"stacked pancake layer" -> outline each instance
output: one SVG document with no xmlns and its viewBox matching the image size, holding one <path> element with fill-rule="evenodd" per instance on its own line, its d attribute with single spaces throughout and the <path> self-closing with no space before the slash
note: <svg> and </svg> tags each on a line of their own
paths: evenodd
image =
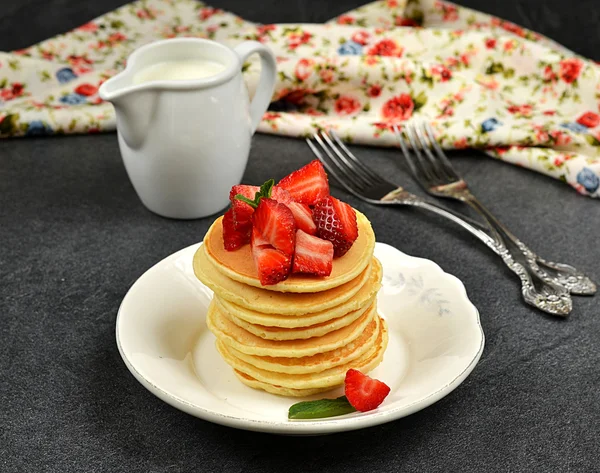
<svg viewBox="0 0 600 473">
<path fill-rule="evenodd" d="M 346 255 L 335 260 L 331 276 L 324 278 L 293 275 L 285 281 L 272 286 L 261 286 L 256 275 L 249 245 L 233 252 L 223 250 L 221 218 L 214 223 L 194 258 L 194 270 L 197 277 L 215 293 L 207 314 L 207 326 L 217 337 L 217 349 L 241 381 L 251 387 L 286 396 L 305 396 L 328 390 L 342 384 L 347 370 L 353 367 L 367 373 L 381 362 L 387 343 L 386 322 L 377 315 L 376 298 L 382 276 L 381 264 L 373 255 L 375 238 L 367 218 L 358 212 L 359 237 Z"/>
</svg>

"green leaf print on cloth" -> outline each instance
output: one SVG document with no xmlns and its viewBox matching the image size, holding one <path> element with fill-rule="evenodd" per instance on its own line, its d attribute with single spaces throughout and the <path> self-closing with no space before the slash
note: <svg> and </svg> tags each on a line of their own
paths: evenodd
<svg viewBox="0 0 600 473">
<path fill-rule="evenodd" d="M 258 40 L 272 49 L 278 60 L 278 80 L 272 102 L 259 127 L 260 132 L 303 137 L 321 127 L 330 127 L 352 142 L 377 146 L 396 146 L 392 126 L 415 118 L 431 122 L 444 149 L 473 147 L 499 159 L 566 181 L 580 193 L 600 197 L 600 66 L 569 51 L 545 37 L 498 18 L 440 0 L 382 0 L 371 3 L 322 24 L 258 25 L 194 0 L 139 0 L 106 14 L 67 33 L 22 50 L 0 54 L 0 137 L 105 132 L 116 129 L 113 105 L 103 102 L 96 94 L 101 83 L 124 68 L 127 58 L 135 48 L 159 39 L 184 36 L 209 38 L 232 46 L 246 39 Z M 251 92 L 258 81 L 258 63 L 255 59 L 244 65 L 244 77 Z"/>
</svg>

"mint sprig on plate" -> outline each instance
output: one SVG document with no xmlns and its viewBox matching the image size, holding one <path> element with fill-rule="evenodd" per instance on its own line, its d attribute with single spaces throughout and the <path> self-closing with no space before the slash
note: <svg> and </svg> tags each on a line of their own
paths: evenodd
<svg viewBox="0 0 600 473">
<path fill-rule="evenodd" d="M 235 199 L 242 201 L 246 203 L 255 209 L 258 207 L 261 198 L 271 198 L 272 190 L 275 184 L 274 178 L 266 181 L 255 194 L 254 201 L 248 198 L 241 194 L 236 194 Z"/>
<path fill-rule="evenodd" d="M 354 412 L 357 410 L 348 402 L 346 396 L 342 396 L 334 399 L 323 399 L 312 401 L 305 401 L 294 404 L 289 408 L 288 415 L 288 419 L 311 419 L 324 418 L 338 416 Z"/>
</svg>

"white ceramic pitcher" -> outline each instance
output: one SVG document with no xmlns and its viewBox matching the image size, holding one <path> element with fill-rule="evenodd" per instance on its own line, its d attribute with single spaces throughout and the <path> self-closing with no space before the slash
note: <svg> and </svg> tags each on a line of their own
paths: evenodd
<svg viewBox="0 0 600 473">
<path fill-rule="evenodd" d="M 181 38 L 155 42 L 137 49 L 129 58 L 125 70 L 102 84 L 99 91 L 100 97 L 114 104 L 116 112 L 118 141 L 127 172 L 140 199 L 147 208 L 162 216 L 183 219 L 201 218 L 213 214 L 226 207 L 230 188 L 240 182 L 248 160 L 251 138 L 270 102 L 276 78 L 276 61 L 269 49 L 256 41 L 243 42 L 233 49 L 210 40 L 191 38 Z M 152 81 L 135 84 L 133 78 L 140 70 L 157 63 L 175 60 L 209 60 L 221 63 L 225 69 L 215 75 L 201 79 Z M 241 73 L 242 64 L 252 53 L 259 53 L 261 61 L 261 76 L 251 104 Z"/>
</svg>

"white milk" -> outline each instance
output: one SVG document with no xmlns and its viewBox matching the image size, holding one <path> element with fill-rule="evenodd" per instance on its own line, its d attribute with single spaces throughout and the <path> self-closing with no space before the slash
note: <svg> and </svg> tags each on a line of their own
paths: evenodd
<svg viewBox="0 0 600 473">
<path fill-rule="evenodd" d="M 216 75 L 226 69 L 225 66 L 218 62 L 207 60 L 180 60 L 178 61 L 171 61 L 161 62 L 147 67 L 134 74 L 132 81 L 134 84 L 138 84 L 152 81 L 171 80 L 191 80 L 205 78 Z"/>
</svg>

